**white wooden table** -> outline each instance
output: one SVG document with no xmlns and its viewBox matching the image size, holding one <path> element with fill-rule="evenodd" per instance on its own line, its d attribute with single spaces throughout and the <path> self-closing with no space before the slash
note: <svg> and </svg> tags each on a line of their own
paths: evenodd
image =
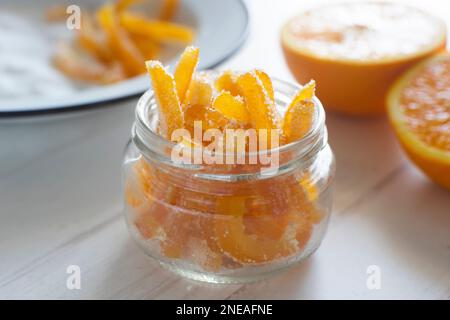
<svg viewBox="0 0 450 320">
<path fill-rule="evenodd" d="M 305 262 L 273 278 L 256 284 L 240 285 L 208 285 L 183 279 L 161 268 L 137 248 L 127 232 L 122 214 L 122 202 L 120 186 L 120 170 L 123 148 L 130 135 L 135 99 L 99 109 L 50 116 L 0 120 L 0 298 L 83 298 L 154 299 L 171 298 L 262 299 L 283 298 L 304 299 L 327 298 L 429 298 L 450 299 L 450 192 L 431 183 L 406 159 L 395 140 L 392 131 L 384 118 L 364 120 L 329 114 L 327 120 L 331 141 L 337 160 L 334 210 L 328 234 L 319 250 Z M 222 67 L 242 69 L 260 67 L 277 77 L 293 80 L 281 55 L 278 36 L 280 24 L 294 12 L 324 1 L 288 1 L 253 0 L 248 3 L 252 16 L 250 37 L 242 50 Z M 443 17 L 450 25 L 450 8 L 446 1 L 414 1 Z M 68 290 L 66 286 L 68 265 L 78 265 L 81 269 L 81 290 Z M 369 290 L 366 284 L 368 278 L 367 267 L 377 265 L 381 273 L 381 289 Z"/>
</svg>

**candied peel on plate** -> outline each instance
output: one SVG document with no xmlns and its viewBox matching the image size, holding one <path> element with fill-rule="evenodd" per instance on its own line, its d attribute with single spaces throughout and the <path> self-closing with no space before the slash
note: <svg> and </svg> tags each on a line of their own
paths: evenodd
<svg viewBox="0 0 450 320">
<path fill-rule="evenodd" d="M 55 67 L 71 79 L 92 84 L 104 84 L 113 83 L 145 73 L 145 60 L 158 58 L 166 46 L 184 46 L 192 42 L 194 38 L 194 32 L 190 27 L 172 22 L 171 21 L 179 5 L 179 0 L 163 0 L 159 13 L 155 14 L 153 19 L 133 9 L 135 5 L 145 6 L 150 0 L 118 0 L 113 3 L 107 2 L 93 13 L 83 8 L 80 29 L 76 31 L 74 40 L 63 44 L 64 51 L 59 44 L 53 56 L 53 62 Z M 64 6 L 53 6 L 48 9 L 47 16 L 47 22 L 63 22 L 67 17 Z M 106 73 L 103 77 L 100 73 Z"/>
</svg>

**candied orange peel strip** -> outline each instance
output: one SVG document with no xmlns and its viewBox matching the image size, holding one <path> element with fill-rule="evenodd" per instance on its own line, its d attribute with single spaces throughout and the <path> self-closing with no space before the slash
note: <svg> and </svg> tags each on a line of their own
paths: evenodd
<svg viewBox="0 0 450 320">
<path fill-rule="evenodd" d="M 143 36 L 139 35 L 130 35 L 131 38 L 134 43 L 144 57 L 144 58 L 148 60 L 152 60 L 158 57 L 160 50 L 160 46 L 156 43 L 150 40 Z"/>
<path fill-rule="evenodd" d="M 67 6 L 62 4 L 55 4 L 57 5 L 53 5 L 46 9 L 45 16 L 46 21 L 49 22 L 61 22 L 66 20 L 68 16 L 67 10 Z"/>
<path fill-rule="evenodd" d="M 97 59 L 101 61 L 106 63 L 110 63 L 114 61 L 114 57 L 110 51 L 107 46 L 106 39 L 94 26 L 94 22 L 89 14 L 84 14 L 81 21 L 81 27 L 78 33 L 77 37 L 77 41 L 80 46 Z"/>
<path fill-rule="evenodd" d="M 297 93 L 290 104 L 290 107 L 300 102 L 306 100 L 312 100 L 315 94 L 316 84 L 314 80 L 310 80 L 307 84 L 302 87 Z"/>
<path fill-rule="evenodd" d="M 121 11 L 123 11 L 127 9 L 131 6 L 135 4 L 138 4 L 143 2 L 146 0 L 117 0 L 116 4 L 115 5 L 116 9 L 120 12 Z"/>
<path fill-rule="evenodd" d="M 192 46 L 188 46 L 184 51 L 181 56 L 176 67 L 174 72 L 174 76 L 178 97 L 181 104 L 184 104 L 185 100 L 186 93 L 189 87 L 198 62 L 199 53 L 199 49 Z"/>
<path fill-rule="evenodd" d="M 218 76 L 214 84 L 216 89 L 220 92 L 223 91 L 227 91 L 231 93 L 232 95 L 236 96 L 241 94 L 239 87 L 237 83 L 237 79 L 239 75 L 229 70 L 224 72 L 219 76 Z"/>
<path fill-rule="evenodd" d="M 165 21 L 151 20 L 141 15 L 125 11 L 120 14 L 120 20 L 124 28 L 129 32 L 133 34 L 139 34 L 147 37 L 158 43 L 170 43 L 187 44 L 192 42 L 194 37 L 194 33 L 192 29 L 185 26 Z"/>
<path fill-rule="evenodd" d="M 283 133 L 287 143 L 293 142 L 302 138 L 310 131 L 314 120 L 315 109 L 315 105 L 312 99 L 314 97 L 315 89 L 315 84 L 314 80 L 312 80 L 301 89 L 300 89 L 289 106 L 284 117 L 283 126 Z"/>
<path fill-rule="evenodd" d="M 213 95 L 213 89 L 207 78 L 199 76 L 194 76 L 191 82 L 186 96 L 185 103 L 187 105 L 194 105 L 209 106 L 211 103 Z"/>
<path fill-rule="evenodd" d="M 251 120 L 245 104 L 243 100 L 240 96 L 233 96 L 230 92 L 222 91 L 214 100 L 212 105 L 214 109 L 218 111 L 230 120 L 236 120 L 240 122 L 247 123 Z"/>
<path fill-rule="evenodd" d="M 264 88 L 271 99 L 274 103 L 274 91 L 272 82 L 268 74 L 261 70 L 257 69 L 256 68 L 255 73 L 261 81 L 264 87 Z"/>
<path fill-rule="evenodd" d="M 73 79 L 88 82 L 106 84 L 116 82 L 125 78 L 125 75 L 120 65 L 114 64 L 108 66 L 98 61 L 85 59 L 73 48 L 67 44 L 61 42 L 57 47 L 53 60 L 54 65 L 63 73 Z"/>
<path fill-rule="evenodd" d="M 143 189 L 127 196 L 128 204 L 136 211 L 141 208 L 154 216 L 146 218 L 137 214 L 137 225 L 143 237 L 157 239 L 161 247 L 161 254 L 174 258 L 186 258 L 208 270 L 218 270 L 222 267 L 227 268 L 231 265 L 263 263 L 289 257 L 304 249 L 311 238 L 315 223 L 322 221 L 322 214 L 315 204 L 319 192 L 310 172 L 282 175 L 271 180 L 266 180 L 227 185 L 227 193 L 219 196 L 211 192 L 213 184 L 207 186 L 208 191 L 199 191 L 175 185 L 168 176 L 154 167 L 152 173 L 145 166 L 139 165 L 136 174 L 143 177 L 143 181 L 135 179 L 138 183 L 131 186 Z M 160 134 L 169 138 L 175 129 L 184 128 L 192 132 L 194 121 L 201 121 L 204 130 L 213 129 L 224 131 L 229 128 L 284 129 L 289 140 L 300 138 L 309 131 L 314 115 L 314 82 L 310 82 L 297 93 L 289 107 L 283 122 L 276 109 L 272 82 L 266 73 L 256 70 L 236 76 L 230 72 L 222 73 L 216 81 L 208 76 L 194 73 L 198 58 L 198 48 L 187 48 L 180 61 L 173 77 L 168 72 L 158 61 L 147 61 L 147 67 L 151 78 L 160 116 Z M 188 137 L 179 139 L 183 148 L 196 149 L 206 147 L 200 142 Z M 185 215 L 173 210 L 172 205 L 187 210 L 209 214 L 200 216 Z M 140 198 L 141 194 L 154 200 L 152 206 L 145 209 Z M 158 187 L 153 188 L 144 181 L 150 181 L 150 173 L 155 184 L 159 183 Z M 172 190 L 170 195 L 162 195 L 167 190 Z M 311 110 L 301 109 L 312 104 Z M 214 90 L 212 86 L 220 87 L 222 91 Z M 164 233 L 164 238 L 158 238 L 158 233 Z M 222 88 L 233 89 L 235 94 Z M 198 181 L 191 181 L 187 183 L 203 183 Z"/>
<path fill-rule="evenodd" d="M 175 129 L 183 128 L 183 116 L 180 104 L 175 87 L 175 82 L 173 78 L 162 65 L 159 61 L 147 61 L 146 64 L 148 72 L 151 78 L 154 92 L 159 108 L 159 112 L 160 128 L 162 135 L 169 139 Z"/>
<path fill-rule="evenodd" d="M 160 14 L 159 15 L 159 19 L 164 20 L 171 20 L 174 16 L 177 9 L 179 5 L 179 0 L 163 0 L 163 2 Z"/>
<path fill-rule="evenodd" d="M 250 115 L 250 121 L 255 129 L 281 129 L 281 120 L 273 102 L 270 97 L 262 82 L 255 72 L 248 72 L 238 77 L 237 82 L 245 102 L 248 112 Z"/>
<path fill-rule="evenodd" d="M 109 45 L 129 75 L 134 76 L 145 72 L 145 68 L 143 64 L 145 60 L 141 53 L 130 38 L 126 31 L 120 25 L 116 9 L 113 5 L 109 4 L 103 6 L 97 13 L 97 17 L 100 25 L 107 36 Z"/>
</svg>

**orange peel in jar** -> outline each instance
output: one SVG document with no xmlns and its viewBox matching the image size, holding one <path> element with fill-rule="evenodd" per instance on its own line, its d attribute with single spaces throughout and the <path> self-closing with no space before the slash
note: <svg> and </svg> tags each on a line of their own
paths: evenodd
<svg viewBox="0 0 450 320">
<path fill-rule="evenodd" d="M 183 128 L 183 116 L 179 100 L 175 86 L 175 82 L 173 78 L 162 65 L 159 61 L 148 61 L 146 65 L 151 78 L 154 92 L 159 107 L 160 123 L 160 130 L 165 137 L 170 138 L 174 130 Z"/>
<path fill-rule="evenodd" d="M 217 239 L 217 243 L 223 251 L 237 261 L 243 263 L 262 263 L 287 257 L 299 251 L 299 243 L 297 237 L 303 242 L 300 244 L 301 248 L 305 242 L 305 226 L 300 227 L 301 234 L 297 234 L 297 226 L 292 224 L 283 230 L 283 235 L 281 239 L 274 240 L 252 234 L 247 234 L 243 216 L 230 216 L 225 219 L 219 219 L 214 222 L 214 227 Z M 277 220 L 269 220 L 272 222 Z"/>
<path fill-rule="evenodd" d="M 185 105 L 190 106 L 210 106 L 212 100 L 213 94 L 213 89 L 209 81 L 206 77 L 198 76 L 194 76 L 192 79 L 186 96 Z M 198 115 L 201 116 L 201 114 Z"/>
<path fill-rule="evenodd" d="M 260 80 L 261 81 L 263 86 L 272 102 L 276 101 L 275 100 L 274 95 L 274 91 L 272 82 L 268 74 L 261 70 L 257 69 L 254 70 L 254 71 L 256 75 Z"/>
<path fill-rule="evenodd" d="M 188 90 L 191 83 L 192 78 L 198 63 L 199 49 L 192 46 L 188 46 L 183 52 L 179 60 L 174 72 L 174 78 L 177 90 L 177 94 L 181 104 L 183 105 L 185 101 L 185 95 Z"/>
<path fill-rule="evenodd" d="M 275 107 L 274 103 L 271 99 L 261 80 L 255 72 L 247 72 L 238 77 L 237 83 L 239 87 L 246 104 L 248 112 L 250 115 L 250 122 L 255 129 L 281 129 L 281 122 L 279 114 Z"/>
<path fill-rule="evenodd" d="M 233 120 L 244 123 L 248 123 L 250 121 L 250 117 L 245 104 L 242 98 L 238 96 L 234 96 L 229 92 L 224 91 L 217 95 L 212 104 L 213 108 L 218 111 L 228 119 Z"/>
<path fill-rule="evenodd" d="M 239 74 L 229 70 L 222 72 L 220 76 L 218 76 L 214 83 L 215 88 L 220 92 L 222 91 L 226 91 L 231 93 L 232 95 L 236 96 L 241 95 L 240 89 L 237 83 L 237 79 L 239 76 Z"/>
<path fill-rule="evenodd" d="M 289 106 L 285 114 L 283 122 L 283 132 L 287 143 L 299 140 L 305 136 L 311 129 L 313 123 L 315 110 L 315 105 L 312 99 L 314 97 L 315 87 L 315 82 L 312 80 L 301 89 L 300 89 Z"/>
<path fill-rule="evenodd" d="M 143 238 L 158 240 L 162 255 L 168 258 L 189 260 L 207 270 L 216 271 L 223 267 L 230 268 L 250 264 L 260 264 L 290 257 L 303 251 L 311 238 L 314 226 L 322 220 L 322 214 L 316 204 L 318 190 L 312 175 L 308 172 L 282 174 L 269 179 L 234 181 L 215 181 L 196 179 L 182 170 L 173 168 L 171 173 L 144 161 L 135 163 L 134 172 L 139 191 L 131 189 L 127 193 L 136 193 L 139 197 L 128 196 L 128 205 L 136 214 L 136 225 Z M 198 61 L 198 48 L 188 48 L 178 64 L 178 76 L 173 76 L 158 62 L 150 60 L 147 64 L 160 115 L 160 134 L 168 138 L 175 129 L 184 128 L 191 132 L 195 121 L 201 121 L 203 133 L 208 129 L 215 129 L 222 132 L 229 128 L 277 129 L 285 131 L 286 143 L 302 138 L 313 122 L 313 113 L 305 113 L 297 106 L 313 99 L 315 84 L 311 82 L 302 88 L 294 97 L 283 122 L 275 106 L 273 84 L 268 75 L 259 69 L 237 75 L 231 72 L 225 72 L 215 78 L 195 73 L 195 66 Z M 203 147 L 203 142 L 188 139 L 180 141 L 188 148 Z M 226 173 L 240 172 L 244 167 L 235 166 L 227 169 Z M 212 163 L 208 169 L 217 170 L 220 166 Z"/>
</svg>

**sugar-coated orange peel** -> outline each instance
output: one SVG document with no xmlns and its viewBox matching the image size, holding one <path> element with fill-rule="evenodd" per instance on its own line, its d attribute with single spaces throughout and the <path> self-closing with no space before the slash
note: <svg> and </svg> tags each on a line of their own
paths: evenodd
<svg viewBox="0 0 450 320">
<path fill-rule="evenodd" d="M 191 83 L 192 78 L 198 63 L 199 49 L 192 46 L 190 46 L 185 49 L 180 58 L 174 72 L 174 76 L 178 97 L 181 103 L 184 104 L 186 94 Z"/>
<path fill-rule="evenodd" d="M 159 61 L 148 61 L 146 64 L 148 72 L 150 75 L 155 96 L 158 104 L 159 110 L 160 131 L 162 135 L 170 139 L 173 132 L 175 130 L 183 127 L 183 116 L 179 100 L 175 86 L 175 82 L 173 78 L 162 65 Z"/>
<path fill-rule="evenodd" d="M 129 76 L 134 76 L 145 72 L 145 67 L 143 63 L 145 59 L 126 31 L 120 24 L 116 9 L 114 6 L 109 4 L 110 5 L 104 5 L 97 13 L 97 17 L 100 25 L 107 36 L 108 42 L 112 51 L 121 63 Z"/>
<path fill-rule="evenodd" d="M 185 102 L 186 105 L 197 106 L 209 106 L 211 103 L 213 95 L 213 89 L 209 81 L 206 77 L 200 76 L 194 76 L 191 81 L 187 94 Z"/>
<path fill-rule="evenodd" d="M 81 48 L 82 48 L 91 55 L 103 63 L 108 64 L 114 61 L 114 57 L 112 52 L 108 48 L 106 38 L 103 33 L 100 32 L 99 28 L 96 27 L 92 17 L 87 13 L 82 16 L 81 22 L 81 27 L 78 33 L 77 38 L 77 42 Z"/>
<path fill-rule="evenodd" d="M 181 170 L 178 174 L 167 172 L 141 158 L 133 166 L 125 192 L 128 205 L 134 214 L 136 228 L 143 238 L 156 240 L 159 244 L 161 254 L 167 258 L 188 259 L 208 271 L 216 271 L 222 268 L 234 268 L 246 264 L 253 265 L 262 264 L 293 256 L 305 249 L 311 238 L 315 225 L 322 220 L 322 214 L 316 203 L 319 193 L 313 176 L 309 171 L 284 174 L 269 179 L 228 182 L 222 182 L 194 179 Z M 304 136 L 312 125 L 314 106 L 313 100 L 315 85 L 313 81 L 303 87 L 293 98 L 283 119 L 276 108 L 273 85 L 269 76 L 260 69 L 238 74 L 227 70 L 214 79 L 210 74 L 195 73 L 199 53 L 197 48 L 188 47 L 182 55 L 173 76 L 158 61 L 148 61 L 147 66 L 159 110 L 159 133 L 168 138 L 175 129 L 184 128 L 193 134 L 195 121 L 201 121 L 203 130 L 214 129 L 224 132 L 227 128 L 282 129 L 287 139 L 284 143 L 292 142 Z M 201 148 L 203 143 L 186 137 L 180 141 L 185 148 Z M 305 111 L 305 106 L 312 108 Z"/>
<path fill-rule="evenodd" d="M 250 117 L 243 99 L 239 96 L 234 96 L 229 92 L 223 91 L 217 95 L 212 104 L 213 108 L 218 111 L 230 120 L 238 121 L 243 123 L 247 123 L 250 121 Z"/>
<path fill-rule="evenodd" d="M 241 95 L 241 93 L 239 87 L 237 83 L 237 79 L 239 75 L 229 70 L 224 72 L 219 76 L 218 76 L 214 83 L 215 87 L 219 92 L 223 91 L 227 91 L 231 93 L 232 95 L 236 96 Z"/>
<path fill-rule="evenodd" d="M 188 44 L 192 42 L 194 37 L 194 32 L 189 28 L 182 25 L 160 20 L 151 20 L 142 15 L 133 13 L 126 11 L 121 14 L 121 22 L 124 28 L 129 32 L 133 34 L 139 34 L 147 37 L 150 39 L 159 43 L 163 43 Z"/>
<path fill-rule="evenodd" d="M 97 83 L 107 84 L 116 82 L 126 77 L 120 65 L 116 64 L 108 67 L 94 60 L 90 60 L 83 57 L 73 48 L 64 43 L 60 43 L 57 48 L 53 57 L 53 63 L 62 73 L 75 80 Z"/>
<path fill-rule="evenodd" d="M 300 89 L 289 106 L 284 117 L 283 126 L 283 132 L 287 143 L 299 140 L 305 136 L 311 129 L 314 119 L 315 105 L 312 99 L 314 97 L 315 89 L 315 84 L 314 80 L 312 80 L 301 89 Z"/>
<path fill-rule="evenodd" d="M 193 30 L 186 26 L 170 22 L 179 6 L 179 0 L 163 0 L 160 12 L 152 19 L 142 14 L 138 14 L 136 9 L 131 6 L 145 4 L 149 0 L 118 0 L 113 3 L 105 3 L 94 13 L 84 9 L 81 21 L 81 27 L 78 31 L 74 42 L 70 44 L 81 58 L 73 61 L 68 65 L 62 64 L 61 54 L 60 50 L 54 54 L 55 67 L 74 80 L 103 84 L 115 82 L 141 74 L 145 72 L 145 60 L 156 59 L 161 53 L 163 47 L 172 44 L 188 44 L 193 41 L 194 34 Z M 47 20 L 51 22 L 62 21 L 66 17 L 65 6 L 51 6 L 47 11 Z M 92 63 L 87 66 L 81 64 L 87 60 L 95 60 L 96 70 L 102 68 L 108 76 L 100 77 L 96 75 L 97 71 L 88 72 L 84 70 L 92 67 Z M 122 69 L 123 76 L 117 77 L 109 76 L 112 73 L 116 74 L 118 68 Z M 113 68 L 112 72 L 106 71 Z M 97 19 L 91 19 L 92 15 Z M 76 71 L 77 67 L 81 71 Z"/>
<path fill-rule="evenodd" d="M 272 82 L 268 74 L 261 70 L 257 69 L 256 68 L 255 73 L 262 83 L 263 86 L 271 100 L 273 103 L 275 100 L 274 95 L 274 91 Z"/>
<path fill-rule="evenodd" d="M 257 73 L 253 71 L 254 72 L 246 72 L 238 77 L 237 83 L 245 101 L 250 118 L 250 121 L 255 129 L 281 129 L 281 120 L 274 103 L 264 85 L 264 82 L 259 77 Z"/>
</svg>

